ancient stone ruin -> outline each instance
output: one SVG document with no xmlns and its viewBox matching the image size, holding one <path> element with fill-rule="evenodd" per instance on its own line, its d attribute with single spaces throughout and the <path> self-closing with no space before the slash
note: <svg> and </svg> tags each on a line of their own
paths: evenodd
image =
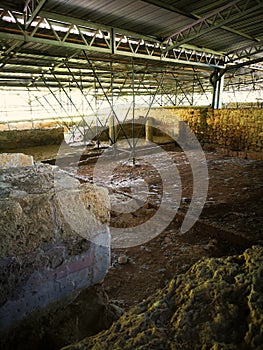
<svg viewBox="0 0 263 350">
<path fill-rule="evenodd" d="M 158 291 L 153 295 L 121 316 L 109 329 L 89 338 L 83 340 L 76 344 L 63 348 L 65 350 L 123 349 L 127 350 L 140 349 L 187 350 L 210 349 L 261 349 L 263 337 L 262 322 L 263 296 L 263 248 L 259 246 L 254 246 L 240 255 L 222 258 L 202 259 L 191 267 L 186 273 L 174 277 L 164 289 Z"/>
<path fill-rule="evenodd" d="M 74 180 L 54 166 L 41 164 L 29 164 L 33 157 L 22 155 L 13 154 L 8 156 L 3 155 L 1 161 L 3 167 L 0 171 L 0 216 L 1 236 L 0 241 L 1 261 L 1 295 L 0 320 L 2 339 L 22 322 L 29 317 L 33 319 L 52 307 L 54 310 L 61 309 L 77 298 L 78 294 L 84 289 L 92 286 L 102 281 L 108 269 L 110 260 L 109 241 L 107 226 L 109 219 L 109 212 L 104 205 L 108 198 L 107 190 L 100 188 L 95 189 L 100 196 L 94 195 L 94 186 L 89 184 L 80 184 L 78 180 Z M 80 235 L 76 226 L 71 226 L 70 220 L 75 221 L 74 214 L 66 219 L 63 213 L 63 207 L 60 203 L 63 195 L 63 206 L 72 208 L 83 203 L 83 210 L 86 214 L 78 224 L 81 230 L 84 226 L 86 231 Z M 55 181 L 61 185 L 55 187 Z M 94 225 L 99 220 L 100 225 Z M 95 242 L 96 236 L 100 239 Z"/>
</svg>

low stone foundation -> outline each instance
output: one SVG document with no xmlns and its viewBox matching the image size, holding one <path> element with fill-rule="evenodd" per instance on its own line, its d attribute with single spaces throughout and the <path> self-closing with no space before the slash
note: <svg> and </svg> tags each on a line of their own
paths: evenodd
<svg viewBox="0 0 263 350">
<path fill-rule="evenodd" d="M 153 107 L 149 112 L 147 108 L 137 108 L 135 111 L 135 126 L 131 127 L 132 116 L 131 111 L 128 115 L 127 122 L 119 126 L 117 120 L 114 121 L 114 134 L 112 125 L 108 129 L 100 128 L 97 132 L 101 141 L 109 141 L 109 134 L 114 136 L 115 140 L 124 138 L 126 134 L 129 138 L 133 137 L 145 138 L 149 139 L 149 131 L 151 136 L 151 141 L 158 143 L 162 143 L 178 141 L 182 140 L 183 134 L 185 130 L 184 124 L 188 125 L 201 144 L 228 155 L 238 157 L 259 160 L 263 160 L 263 109 L 259 108 L 229 109 L 214 110 L 210 108 L 201 108 Z M 93 139 L 96 134 L 96 128 L 92 130 L 87 130 L 85 136 L 87 140 Z M 147 122 L 143 117 L 148 114 Z"/>
<path fill-rule="evenodd" d="M 228 155 L 245 158 L 259 160 L 263 160 L 263 109 L 258 108 L 234 109 L 229 109 L 215 110 L 207 108 L 178 108 L 173 107 L 169 108 L 152 108 L 149 114 L 150 117 L 154 118 L 156 124 L 160 127 L 163 132 L 167 131 L 176 135 L 180 127 L 180 121 L 185 122 L 195 134 L 202 145 L 211 145 L 216 150 Z"/>
<path fill-rule="evenodd" d="M 194 133 L 202 145 L 211 145 L 216 150 L 228 155 L 251 159 L 263 160 L 263 108 L 226 109 L 214 110 L 210 108 L 203 108 L 153 107 L 149 112 L 147 108 L 137 108 L 135 111 L 136 125 L 132 126 L 131 122 L 132 118 L 132 111 L 127 115 L 127 122 L 118 127 L 116 119 L 113 126 L 103 127 L 93 127 L 87 128 L 81 120 L 73 130 L 77 134 L 81 129 L 80 141 L 83 141 L 83 134 L 85 141 L 100 139 L 100 141 L 109 141 L 109 136 L 113 141 L 125 138 L 125 134 L 129 137 L 142 138 L 146 138 L 146 131 L 144 125 L 146 121 L 144 117 L 146 114 L 151 122 L 148 128 L 148 135 L 151 125 L 153 128 L 152 138 L 155 143 L 158 138 L 163 141 L 165 135 L 167 141 L 173 142 L 173 138 L 177 141 L 182 129 L 182 123 L 186 123 Z M 64 139 L 64 127 L 58 127 L 56 128 L 51 128 L 20 130 L 6 130 L 0 132 L 0 150 L 15 149 L 45 145 L 60 144 Z"/>
<path fill-rule="evenodd" d="M 81 184 L 76 180 L 61 172 L 58 168 L 48 165 L 38 164 L 30 167 L 4 169 L 0 170 L 0 224 L 1 228 L 0 247 L 0 268 L 1 278 L 0 301 L 0 328 L 2 332 L 16 326 L 21 321 L 38 310 L 42 310 L 53 303 L 67 304 L 69 298 L 74 298 L 82 289 L 103 281 L 108 268 L 110 259 L 109 236 L 107 223 L 109 222 L 109 212 L 105 205 L 109 199 L 107 189 L 96 188 L 97 197 L 94 191 L 94 186 L 89 184 Z M 88 217 L 76 218 L 80 228 L 71 225 L 70 219 L 74 221 L 74 209 L 80 205 L 76 200 L 81 200 L 81 204 Z M 55 189 L 54 183 L 55 179 L 66 186 Z M 63 203 L 67 208 L 66 218 L 59 196 L 63 196 Z M 99 237 L 98 242 L 88 240 L 92 233 L 93 238 Z M 68 217 L 71 209 L 73 218 Z M 102 225 L 97 225 L 98 220 Z"/>
<path fill-rule="evenodd" d="M 50 145 L 59 144 L 64 140 L 64 127 L 57 127 L 55 128 L 28 129 L 20 130 L 5 130 L 0 132 L 0 151 L 31 147 L 36 146 Z"/>
</svg>

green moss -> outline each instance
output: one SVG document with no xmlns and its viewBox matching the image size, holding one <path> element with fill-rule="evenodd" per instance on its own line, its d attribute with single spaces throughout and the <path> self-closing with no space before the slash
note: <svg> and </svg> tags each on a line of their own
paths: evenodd
<svg viewBox="0 0 263 350">
<path fill-rule="evenodd" d="M 191 268 L 186 274 L 180 275 L 175 279 L 171 280 L 167 287 L 162 290 L 158 291 L 144 302 L 123 315 L 111 328 L 93 337 L 88 338 L 77 344 L 64 348 L 64 350 L 112 350 L 116 349 L 129 350 L 159 349 L 182 350 L 193 350 L 208 349 L 212 350 L 251 349 L 262 349 L 263 339 L 263 284 L 262 279 L 263 263 L 263 247 L 255 246 L 245 251 L 243 255 L 223 258 L 202 259 Z"/>
</svg>

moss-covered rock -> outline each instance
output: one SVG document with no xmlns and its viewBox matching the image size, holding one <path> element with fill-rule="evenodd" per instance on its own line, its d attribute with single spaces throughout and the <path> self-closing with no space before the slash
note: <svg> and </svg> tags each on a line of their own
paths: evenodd
<svg viewBox="0 0 263 350">
<path fill-rule="evenodd" d="M 109 350 L 114 349 L 131 350 L 170 349 L 174 350 L 181 349 L 185 350 L 208 349 L 214 350 L 219 349 L 262 349 L 263 339 L 263 246 L 253 246 L 241 255 L 222 258 L 203 259 L 194 265 L 186 274 L 182 274 L 170 281 L 166 288 L 159 291 L 145 301 L 126 313 L 106 331 L 102 332 L 95 336 L 85 339 L 77 344 L 68 346 L 63 350 Z"/>
</svg>

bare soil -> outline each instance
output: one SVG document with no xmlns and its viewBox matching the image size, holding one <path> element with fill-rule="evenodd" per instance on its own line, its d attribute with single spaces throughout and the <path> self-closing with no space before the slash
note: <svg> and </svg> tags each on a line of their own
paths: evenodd
<svg viewBox="0 0 263 350">
<path fill-rule="evenodd" d="M 163 287 L 172 277 L 185 272 L 197 261 L 205 257 L 232 255 L 241 253 L 245 248 L 255 244 L 263 244 L 263 224 L 262 220 L 263 198 L 263 162 L 230 157 L 212 152 L 205 152 L 209 176 L 209 187 L 205 206 L 197 223 L 186 234 L 181 234 L 180 227 L 191 200 L 193 188 L 193 177 L 190 165 L 184 153 L 179 150 L 166 151 L 174 161 L 179 171 L 182 184 L 182 196 L 179 209 L 173 220 L 163 232 L 153 239 L 143 244 L 128 248 L 119 248 L 112 249 L 112 263 L 103 285 L 111 301 L 120 306 L 125 310 L 145 299 L 159 288 Z M 150 219 L 158 208 L 162 191 L 162 185 L 159 174 L 151 165 L 141 163 L 139 158 L 137 167 L 125 162 L 114 170 L 109 190 L 111 195 L 130 196 L 131 192 L 130 184 L 143 178 L 148 185 L 149 190 L 147 201 L 135 212 L 122 214 L 112 211 L 111 226 L 124 228 L 137 225 Z M 94 165 L 88 164 L 79 167 L 78 174 L 90 181 Z"/>
<path fill-rule="evenodd" d="M 182 190 L 178 203 L 173 203 L 173 193 L 166 193 L 163 180 L 174 180 L 174 190 L 179 186 L 178 177 L 174 176 L 174 170 L 166 172 L 165 179 L 161 178 L 158 170 L 167 167 L 161 155 L 155 154 L 148 157 L 136 157 L 135 165 L 129 160 L 122 159 L 112 171 L 110 179 L 102 179 L 101 184 L 107 187 L 113 204 L 118 200 L 124 204 L 134 196 L 133 190 L 140 184 L 146 185 L 135 196 L 138 205 L 133 211 L 120 213 L 115 207 L 112 208 L 110 227 L 125 229 L 149 222 L 160 208 L 160 203 L 165 193 L 166 199 L 179 208 L 163 230 L 158 230 L 158 222 L 154 222 L 158 234 L 153 239 L 147 239 L 144 243 L 128 248 L 112 248 L 111 265 L 102 286 L 97 286 L 90 291 L 83 291 L 73 304 L 59 314 L 51 314 L 39 320 L 39 325 L 34 322 L 26 323 L 7 339 L 7 349 L 58 349 L 67 344 L 76 342 L 83 338 L 94 334 L 110 325 L 121 313 L 121 309 L 126 310 L 146 299 L 157 290 L 163 287 L 174 277 L 185 272 L 198 260 L 208 257 L 218 257 L 239 254 L 254 244 L 263 244 L 263 223 L 262 219 L 263 199 L 263 161 L 257 161 L 230 157 L 211 151 L 205 151 L 208 172 L 209 186 L 204 207 L 198 220 L 190 230 L 182 234 L 180 228 L 189 207 L 193 193 L 193 173 L 186 155 L 174 145 L 167 145 L 163 148 L 178 170 Z M 79 158 L 74 155 L 74 150 L 67 148 L 59 165 L 81 181 L 92 182 L 97 159 L 104 150 L 86 150 Z M 57 164 L 57 146 L 24 149 L 23 153 L 32 154 L 35 159 Z M 106 171 L 110 166 L 106 159 L 103 165 Z M 148 235 L 142 229 L 141 235 Z M 95 293 L 95 300 L 89 293 Z"/>
<path fill-rule="evenodd" d="M 193 189 L 193 179 L 192 170 L 186 155 L 174 145 L 165 145 L 164 149 L 177 166 L 182 184 L 182 191 L 180 205 L 176 215 L 164 231 L 154 238 L 143 244 L 129 248 L 112 248 L 112 262 L 103 284 L 111 302 L 120 306 L 125 310 L 145 299 L 159 288 L 163 287 L 172 277 L 185 272 L 197 261 L 205 257 L 233 255 L 241 253 L 245 248 L 255 244 L 263 244 L 263 222 L 262 218 L 263 204 L 263 162 L 226 156 L 212 151 L 205 152 L 209 177 L 209 187 L 205 205 L 197 223 L 185 234 L 180 234 L 180 227 L 192 197 Z M 163 189 L 159 173 L 150 162 L 146 163 L 139 158 L 133 167 L 131 162 L 121 162 L 113 171 L 110 184 L 101 184 L 107 186 L 113 199 L 117 197 L 122 200 L 132 197 L 131 188 L 138 180 L 143 179 L 148 186 L 147 199 L 144 203 L 140 202 L 140 208 L 130 213 L 120 214 L 112 209 L 111 216 L 111 227 L 127 228 L 138 225 L 150 219 L 159 207 Z M 68 165 L 68 159 L 62 166 L 69 172 L 83 181 L 93 182 L 93 172 L 96 161 L 96 153 L 87 151 L 88 159 L 80 161 L 76 175 L 76 165 Z M 44 160 L 49 162 L 49 158 L 54 158 L 58 150 L 57 145 L 49 149 L 40 147 L 23 151 L 29 154 L 33 154 L 36 160 Z M 70 149 L 65 154 L 65 159 L 71 153 Z"/>
</svg>

